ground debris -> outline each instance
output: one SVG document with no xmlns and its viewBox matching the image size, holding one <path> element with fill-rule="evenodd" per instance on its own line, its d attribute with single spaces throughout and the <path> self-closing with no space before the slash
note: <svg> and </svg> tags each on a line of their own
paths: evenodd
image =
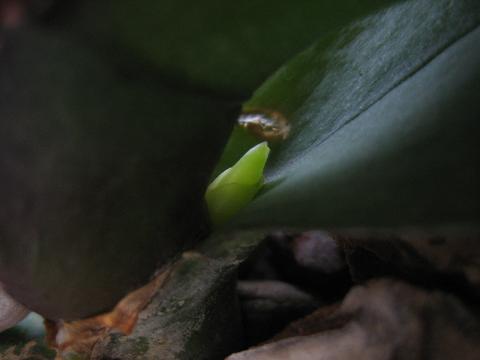
<svg viewBox="0 0 480 360">
<path fill-rule="evenodd" d="M 341 360 L 346 359 L 369 360 L 452 359 L 461 357 L 463 359 L 478 359 L 480 352 L 480 323 L 460 301 L 453 296 L 442 292 L 429 292 L 402 282 L 388 279 L 373 280 L 364 286 L 356 286 L 351 290 L 338 309 L 332 308 L 321 316 L 317 313 L 289 327 L 286 331 L 271 342 L 243 352 L 231 355 L 227 360 L 319 360 Z M 323 324 L 328 323 L 321 331 L 304 334 L 301 329 L 310 328 L 317 321 L 317 329 L 321 329 Z"/>
</svg>

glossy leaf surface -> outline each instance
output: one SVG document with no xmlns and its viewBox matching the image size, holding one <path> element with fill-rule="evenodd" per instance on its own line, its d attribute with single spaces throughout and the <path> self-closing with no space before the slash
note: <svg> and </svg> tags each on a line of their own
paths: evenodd
<svg viewBox="0 0 480 360">
<path fill-rule="evenodd" d="M 278 146 L 272 148 L 271 161 L 267 167 L 265 189 L 245 211 L 241 213 L 232 226 L 335 227 L 462 226 L 479 226 L 479 206 L 480 161 L 478 154 L 480 103 L 480 4 L 476 1 L 441 1 L 419 0 L 403 2 L 381 11 L 324 38 L 283 67 L 263 85 L 245 105 L 245 111 L 279 111 L 289 120 L 291 131 L 289 138 Z"/>
</svg>

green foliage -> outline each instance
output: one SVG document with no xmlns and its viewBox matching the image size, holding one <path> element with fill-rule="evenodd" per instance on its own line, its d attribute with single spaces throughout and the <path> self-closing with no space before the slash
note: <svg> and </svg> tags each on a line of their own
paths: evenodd
<svg viewBox="0 0 480 360">
<path fill-rule="evenodd" d="M 263 184 L 263 171 L 267 161 L 270 150 L 266 142 L 263 142 L 250 149 L 236 164 L 222 172 L 208 187 L 205 196 L 212 221 L 215 225 L 220 225 L 226 222 L 248 204 L 252 200 Z"/>
<path fill-rule="evenodd" d="M 110 0 L 104 1 L 86 0 L 74 8 L 73 18 L 66 21 L 64 28 L 69 31 L 73 30 L 88 39 L 88 43 L 97 45 L 104 49 L 110 49 L 116 60 L 123 54 L 128 53 L 160 72 L 165 77 L 178 82 L 184 81 L 201 89 L 209 89 L 222 94 L 247 96 L 275 70 L 291 57 L 331 30 L 344 25 L 363 14 L 386 5 L 393 1 L 377 0 L 312 1 L 308 0 L 285 1 L 269 0 L 253 1 L 181 0 Z"/>
<path fill-rule="evenodd" d="M 262 1 L 258 2 L 89 0 L 74 3 L 69 16 L 38 23 L 30 29 L 2 33 L 0 65 L 0 196 L 0 277 L 14 297 L 29 307 L 52 318 L 86 316 L 110 309 L 125 293 L 144 283 L 157 267 L 208 232 L 202 201 L 209 178 L 236 116 L 234 103 L 224 101 L 249 94 L 271 73 L 278 69 L 244 105 L 244 112 L 281 113 L 292 127 L 287 139 L 273 145 L 265 175 L 265 185 L 257 197 L 269 148 L 264 143 L 233 165 L 256 141 L 244 130 L 236 127 L 214 175 L 232 166 L 209 187 L 206 197 L 215 225 L 226 224 L 235 232 L 244 227 L 359 228 L 373 230 L 385 227 L 478 226 L 480 173 L 478 155 L 480 72 L 480 4 L 477 0 L 335 1 Z"/>
<path fill-rule="evenodd" d="M 244 106 L 245 111 L 279 111 L 288 119 L 291 126 L 290 138 L 272 149 L 271 159 L 266 169 L 266 188 L 231 225 L 242 227 L 359 227 L 374 230 L 382 227 L 441 226 L 478 226 L 479 203 L 480 163 L 477 156 L 480 106 L 478 95 L 480 91 L 480 3 L 476 1 L 443 1 L 420 0 L 402 2 L 329 34 L 281 68 L 264 84 Z M 240 141 L 234 136 L 230 142 L 228 159 L 237 156 L 233 144 Z"/>
</svg>

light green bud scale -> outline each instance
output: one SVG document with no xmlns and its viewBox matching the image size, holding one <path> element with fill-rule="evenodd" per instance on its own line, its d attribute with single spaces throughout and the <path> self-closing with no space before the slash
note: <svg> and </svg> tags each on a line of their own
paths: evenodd
<svg viewBox="0 0 480 360">
<path fill-rule="evenodd" d="M 254 197 L 263 185 L 264 181 L 263 171 L 270 151 L 267 142 L 263 142 L 250 149 L 236 164 L 222 172 L 208 187 L 205 194 L 205 197 L 212 222 L 216 226 L 223 224 L 248 204 Z"/>
</svg>

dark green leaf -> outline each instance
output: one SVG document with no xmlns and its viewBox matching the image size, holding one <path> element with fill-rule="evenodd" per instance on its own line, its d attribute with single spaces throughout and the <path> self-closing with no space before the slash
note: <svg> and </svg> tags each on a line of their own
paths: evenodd
<svg viewBox="0 0 480 360">
<path fill-rule="evenodd" d="M 478 154 L 478 139 L 480 132 L 480 7 L 479 1 L 414 0 L 400 3 L 331 34 L 284 66 L 262 86 L 245 106 L 246 111 L 280 111 L 290 121 L 291 129 L 290 138 L 273 148 L 268 168 L 266 189 L 236 220 L 235 226 L 366 227 L 427 226 L 478 226 L 480 210 L 480 160 Z"/>
<path fill-rule="evenodd" d="M 185 247 L 206 234 L 207 230 L 203 196 L 212 168 L 231 128 L 229 117 L 230 105 L 187 90 L 173 89 L 141 77 L 128 77 L 69 39 L 35 30 L 9 33 L 0 54 L 0 196 L 2 203 L 0 214 L 0 279 L 12 296 L 29 308 L 49 318 L 78 318 L 109 310 L 127 292 L 144 284 L 157 268 Z"/>
<path fill-rule="evenodd" d="M 288 59 L 308 46 L 321 35 L 391 1 L 370 0 L 366 1 L 351 0 L 341 1 L 312 1 L 308 0 L 286 1 L 267 0 L 255 1 L 220 1 L 212 0 L 202 1 L 180 0 L 115 0 L 103 1 L 92 0 L 81 2 L 80 6 L 74 9 L 74 20 L 67 19 L 65 28 L 79 30 L 88 36 L 88 43 L 98 43 L 103 48 L 113 46 L 115 55 L 127 49 L 160 70 L 170 78 L 180 78 L 201 87 L 236 94 L 248 94 Z"/>
</svg>

